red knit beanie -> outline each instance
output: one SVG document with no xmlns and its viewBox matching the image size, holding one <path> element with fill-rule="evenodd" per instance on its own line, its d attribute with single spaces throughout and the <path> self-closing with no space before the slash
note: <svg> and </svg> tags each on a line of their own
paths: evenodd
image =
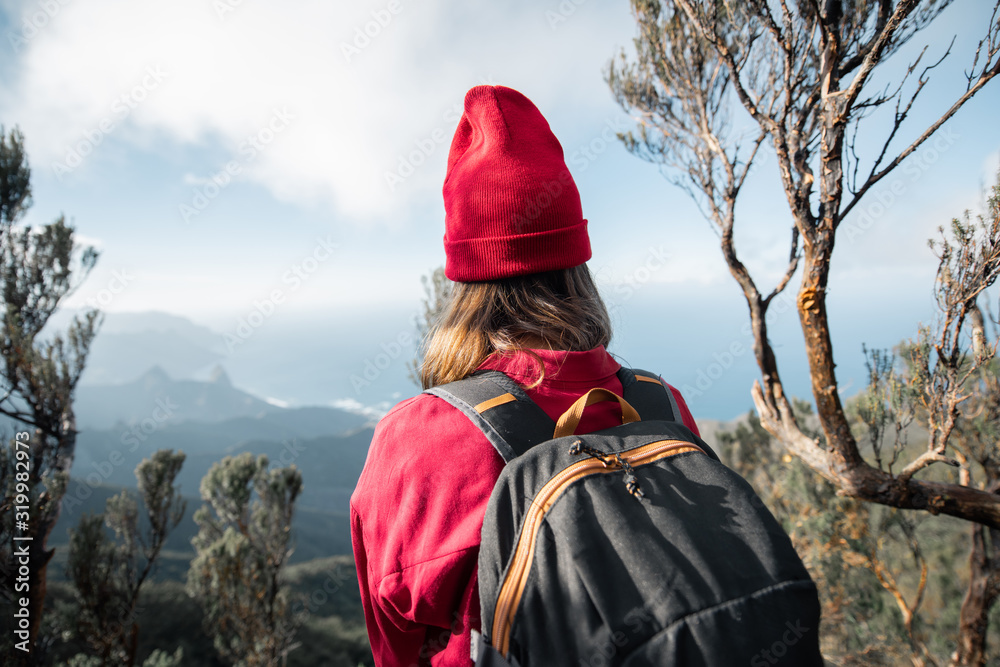
<svg viewBox="0 0 1000 667">
<path fill-rule="evenodd" d="M 486 281 L 577 266 L 592 258 L 586 222 L 583 218 L 579 193 L 564 160 L 562 148 L 538 109 L 520 92 L 501 86 L 476 86 L 466 93 L 463 113 L 451 145 L 443 191 L 446 216 L 445 250 L 446 254 L 445 276 L 456 282 Z"/>
</svg>

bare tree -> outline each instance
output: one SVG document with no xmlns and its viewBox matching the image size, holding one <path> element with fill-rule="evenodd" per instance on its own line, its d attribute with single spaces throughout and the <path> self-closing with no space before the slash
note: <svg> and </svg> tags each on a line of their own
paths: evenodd
<svg viewBox="0 0 1000 667">
<path fill-rule="evenodd" d="M 926 45 L 902 68 L 895 84 L 877 89 L 874 75 L 951 3 L 946 0 L 775 0 L 633 0 L 632 6 L 638 27 L 634 62 L 622 54 L 610 63 L 606 78 L 619 103 L 637 119 L 637 129 L 619 136 L 631 152 L 662 167 L 667 178 L 687 191 L 719 232 L 723 257 L 748 303 L 756 360 L 762 375 L 751 391 L 762 425 L 788 449 L 845 495 L 897 508 L 948 514 L 983 525 L 973 526 L 972 579 L 962 612 L 959 647 L 952 659 L 955 665 L 984 664 L 987 615 L 1000 590 L 1000 551 L 992 539 L 1000 536 L 1000 496 L 996 476 L 1000 457 L 995 428 L 978 437 L 962 422 L 977 411 L 988 416 L 991 375 L 995 377 L 996 336 L 988 339 L 977 300 L 1000 274 L 1000 231 L 996 219 L 996 190 L 986 219 L 977 224 L 955 221 L 951 239 L 934 246 L 940 260 L 936 288 L 941 317 L 905 349 L 909 377 L 896 377 L 890 360 L 872 373 L 890 383 L 875 391 L 864 416 L 873 450 L 866 460 L 840 400 L 826 302 L 830 265 L 838 230 L 864 198 L 1000 72 L 1000 2 L 983 18 L 984 36 L 973 48 L 963 90 L 942 104 L 939 118 L 913 132 L 906 122 L 932 71 L 951 53 L 955 41 L 931 58 Z M 788 259 L 772 289 L 762 289 L 740 259 L 734 240 L 737 200 L 747 180 L 764 156 L 773 155 L 792 219 Z M 822 437 L 807 433 L 800 413 L 785 392 L 767 329 L 767 309 L 802 268 L 797 305 Z M 924 587 L 908 598 L 873 556 L 869 565 L 896 600 L 908 628 L 915 663 L 930 659 L 912 625 Z M 917 453 L 906 442 L 906 423 L 918 418 L 929 431 L 925 448 Z M 878 111 L 891 122 L 878 144 L 857 140 L 875 130 L 867 120 Z M 749 119 L 750 134 L 734 130 L 734 116 Z M 940 462 L 959 474 L 928 474 Z M 884 443 L 891 424 L 894 428 L 891 447 Z"/>
<path fill-rule="evenodd" d="M 637 129 L 620 136 L 630 151 L 665 168 L 668 178 L 688 191 L 719 231 L 723 255 L 749 306 L 756 360 L 763 376 L 751 392 L 763 425 L 793 453 L 847 495 L 894 507 L 949 514 L 1000 529 L 1000 496 L 962 483 L 917 478 L 916 474 L 936 463 L 956 463 L 947 453 L 961 377 L 953 376 L 937 410 L 940 428 L 932 433 L 926 451 L 896 472 L 868 462 L 861 453 L 840 400 L 826 302 L 830 263 L 838 230 L 860 201 L 1000 72 L 1000 25 L 995 4 L 982 40 L 975 46 L 963 91 L 950 101 L 937 119 L 903 142 L 905 123 L 932 70 L 952 51 L 950 45 L 936 61 L 925 64 L 926 47 L 910 62 L 894 87 L 874 89 L 873 74 L 949 5 L 946 0 L 818 1 L 632 0 L 638 31 L 635 62 L 622 54 L 608 67 L 607 80 L 619 103 L 637 118 Z M 773 151 L 792 220 L 787 267 L 772 290 L 762 290 L 738 255 L 733 235 L 737 199 L 763 148 Z M 768 340 L 766 313 L 775 296 L 784 290 L 801 264 L 802 274 L 796 301 L 823 438 L 807 436 L 783 386 L 775 354 Z M 993 260 L 984 255 L 976 260 L 985 270 L 961 287 L 950 331 L 933 350 L 934 359 L 949 365 L 961 344 L 959 333 L 973 302 L 961 298 L 985 289 L 996 277 Z M 858 128 L 879 108 L 891 114 L 887 135 L 863 166 L 858 156 Z M 745 113 L 755 129 L 750 136 L 739 136 L 729 117 Z"/>
<path fill-rule="evenodd" d="M 921 327 L 916 338 L 899 346 L 899 356 L 866 350 L 870 374 L 869 389 L 859 398 L 857 414 L 866 431 L 862 444 L 870 446 L 876 467 L 894 475 L 893 468 L 905 461 L 899 477 L 927 468 L 934 461 L 951 465 L 950 477 L 961 486 L 995 494 L 1000 490 L 1000 386 L 997 381 L 997 347 L 1000 336 L 995 325 L 988 336 L 985 317 L 977 303 L 987 285 L 993 284 L 1000 270 L 1000 173 L 985 215 L 973 221 L 969 213 L 951 222 L 950 239 L 942 227 L 940 242 L 930 242 L 939 259 L 935 289 L 940 314 L 932 325 Z M 971 528 L 970 581 L 961 609 L 958 646 L 951 658 L 950 665 L 985 665 L 987 660 L 986 642 L 989 613 L 1000 590 L 1000 530 L 975 523 Z M 930 659 L 926 648 L 911 630 L 912 618 L 919 604 L 911 612 L 889 578 L 879 576 L 882 585 L 896 597 L 914 649 L 915 665 Z M 914 456 L 907 442 L 907 428 L 914 423 L 922 425 L 928 435 L 925 449 Z M 914 557 L 919 563 L 920 545 L 910 531 L 906 534 Z M 925 576 L 914 597 L 920 602 Z"/>
<path fill-rule="evenodd" d="M 1000 496 L 1000 360 L 996 357 L 1000 332 L 995 321 L 990 321 L 991 331 L 987 329 L 987 320 L 976 301 L 977 294 L 962 293 L 959 286 L 969 281 L 963 275 L 989 270 L 980 258 L 993 256 L 995 274 L 1000 248 L 1000 173 L 988 203 L 987 216 L 978 216 L 978 224 L 971 222 L 967 212 L 963 221 L 955 220 L 952 226 L 958 249 L 947 243 L 940 244 L 939 301 L 947 307 L 953 302 L 959 302 L 958 313 L 964 313 L 972 349 L 959 372 L 963 374 L 961 391 L 953 400 L 962 404 L 951 445 L 960 467 L 960 483 Z M 986 664 L 986 633 L 990 611 L 1000 595 L 1000 529 L 983 525 L 973 525 L 971 529 L 970 582 L 961 610 L 959 644 L 950 664 L 957 666 Z M 980 246 L 970 259 L 967 247 L 978 242 Z M 985 245 L 979 236 L 992 238 L 992 247 Z M 956 312 L 956 306 L 950 306 L 947 312 Z M 976 229 L 989 232 L 977 236 Z M 944 412 L 938 404 L 932 403 L 940 412 Z"/>
</svg>

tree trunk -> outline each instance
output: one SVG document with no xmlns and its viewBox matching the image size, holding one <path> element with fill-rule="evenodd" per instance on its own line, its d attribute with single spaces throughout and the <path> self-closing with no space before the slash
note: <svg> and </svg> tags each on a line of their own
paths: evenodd
<svg viewBox="0 0 1000 667">
<path fill-rule="evenodd" d="M 972 528 L 972 548 L 970 556 L 970 584 L 961 608 L 958 646 L 952 657 L 951 667 L 985 667 L 987 655 L 987 637 L 989 613 L 1000 591 L 1000 549 L 1000 531 L 975 524 Z"/>
<path fill-rule="evenodd" d="M 812 390 L 816 404 L 817 414 L 833 459 L 833 463 L 840 475 L 866 465 L 859 453 L 841 404 L 835 372 L 835 366 L 826 305 L 826 292 L 830 257 L 832 253 L 833 239 L 832 232 L 818 232 L 813 239 L 805 240 L 805 269 L 797 300 L 799 314 L 810 370 Z"/>
</svg>

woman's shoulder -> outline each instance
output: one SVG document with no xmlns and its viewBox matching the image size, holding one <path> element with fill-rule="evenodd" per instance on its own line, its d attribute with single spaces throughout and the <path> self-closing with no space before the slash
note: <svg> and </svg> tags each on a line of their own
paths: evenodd
<svg viewBox="0 0 1000 667">
<path fill-rule="evenodd" d="M 418 424 L 424 424 L 429 420 L 436 422 L 445 422 L 442 425 L 448 428 L 460 428 L 462 421 L 468 422 L 467 418 L 435 395 L 427 393 L 420 393 L 396 404 L 379 420 L 375 430 L 375 437 L 379 437 L 380 431 L 390 431 L 398 429 L 409 429 Z M 476 428 L 470 423 L 471 427 Z"/>
<path fill-rule="evenodd" d="M 395 481 L 402 485 L 409 485 L 424 474 L 441 475 L 442 462 L 448 461 L 448 467 L 460 476 L 462 469 L 496 463 L 495 458 L 499 460 L 498 471 L 502 466 L 502 461 L 484 434 L 464 414 L 444 400 L 431 394 L 421 393 L 397 404 L 377 423 L 359 486 L 364 487 L 371 483 L 384 484 L 397 475 L 408 478 Z"/>
<path fill-rule="evenodd" d="M 416 458 L 435 457 L 439 455 L 472 457 L 480 461 L 485 454 L 496 453 L 486 436 L 464 413 L 447 401 L 431 393 L 422 393 L 397 403 L 376 425 L 369 456 L 387 454 L 397 457 Z"/>
<path fill-rule="evenodd" d="M 430 394 L 422 394 L 402 401 L 392 408 L 377 425 L 363 470 L 351 498 L 352 511 L 363 528 L 363 542 L 377 546 L 379 562 L 370 566 L 378 576 L 433 558 L 477 545 L 485 506 L 503 466 L 503 461 L 482 432 L 462 413 L 442 399 Z"/>
<path fill-rule="evenodd" d="M 403 400 L 398 403 L 382 416 L 378 423 L 380 425 L 400 419 L 404 419 L 411 413 L 419 410 L 426 405 L 429 395 L 424 393 L 420 393 L 416 395 Z"/>
</svg>

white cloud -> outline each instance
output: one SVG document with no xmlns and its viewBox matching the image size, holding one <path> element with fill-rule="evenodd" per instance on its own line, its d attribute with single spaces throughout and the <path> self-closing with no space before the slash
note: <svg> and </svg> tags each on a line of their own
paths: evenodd
<svg viewBox="0 0 1000 667">
<path fill-rule="evenodd" d="M 374 406 L 365 405 L 353 398 L 342 398 L 330 401 L 328 406 L 338 409 L 372 418 L 376 421 L 386 414 L 391 406 L 384 402 Z"/>
<path fill-rule="evenodd" d="M 447 150 L 465 89 L 491 80 L 521 88 L 539 103 L 570 105 L 596 96 L 585 87 L 599 84 L 600 65 L 615 45 L 595 7 L 583 5 L 553 26 L 544 6 L 528 3 L 499 7 L 486 3 L 381 1 L 355 3 L 291 0 L 280 3 L 191 0 L 152 3 L 123 0 L 95 0 L 66 3 L 24 41 L 16 76 L 0 95 L 0 113 L 25 129 L 35 169 L 58 169 L 64 177 L 80 178 L 108 143 L 150 147 L 160 137 L 176 144 L 218 146 L 242 163 L 241 177 L 263 185 L 279 198 L 299 203 L 332 201 L 340 212 L 355 217 L 383 216 L 406 209 L 412 198 L 439 188 Z M 291 124 L 250 160 L 240 157 L 247 138 L 264 132 L 275 110 L 284 108 L 294 117 Z M 385 174 L 410 157 L 425 163 L 393 191 L 387 186 Z M 39 4 L 24 1 L 11 17 L 16 29 L 19 15 L 30 21 Z M 565 57 L 588 39 L 603 45 L 581 56 Z M 580 68 L 580 57 L 595 61 Z"/>
<path fill-rule="evenodd" d="M 602 67 L 619 46 L 628 45 L 635 29 L 626 4 L 551 0 L 498 3 L 484 0 L 400 0 L 399 12 L 386 20 L 388 2 L 181 0 L 157 3 L 120 0 L 54 0 L 61 8 L 14 56 L 0 63 L 0 120 L 23 127 L 40 191 L 39 208 L 52 201 L 74 213 L 88 236 L 108 240 L 100 264 L 71 303 L 80 305 L 111 290 L 116 270 L 133 272 L 137 279 L 105 306 L 109 310 L 138 310 L 153 307 L 194 315 L 226 328 L 276 285 L 289 264 L 299 258 L 297 227 L 320 224 L 339 233 L 351 222 L 378 222 L 346 234 L 343 253 L 293 296 L 282 312 L 387 303 L 419 304 L 419 275 L 443 260 L 440 188 L 456 112 L 466 88 L 486 80 L 519 88 L 540 106 L 570 157 L 602 136 L 609 122 L 622 116 L 601 78 Z M 630 295 L 632 286 L 688 283 L 692 291 L 731 281 L 716 240 L 685 197 L 610 139 L 606 150 L 584 166 L 571 164 L 591 226 L 596 272 L 615 297 Z M 897 203 L 854 243 L 840 232 L 833 272 L 874 286 L 892 277 L 916 290 L 927 290 L 923 276 L 934 269 L 925 242 L 937 226 L 977 202 L 980 169 L 992 180 L 998 153 L 983 165 L 983 153 L 997 144 L 989 112 L 1000 88 L 991 85 L 954 121 L 963 136 Z M 773 160 L 747 185 L 736 233 L 740 255 L 764 290 L 772 286 L 787 264 L 789 215 Z M 207 187 L 229 159 L 238 161 L 238 176 L 291 205 L 275 207 L 251 187 L 229 188 L 196 223 L 180 229 L 176 203 L 192 201 L 192 186 Z M 88 135 L 101 143 L 60 184 L 45 175 Z M 251 158 L 240 150 L 284 107 L 295 118 Z M 386 186 L 385 175 L 422 148 L 429 156 L 395 191 Z M 0 0 L 13 29 L 40 7 L 40 0 Z M 647 254 L 667 242 L 672 257 L 661 266 Z M 219 17 L 217 1 L 239 5 Z M 272 214 L 282 218 L 279 234 L 269 226 Z M 154 152 L 159 161 L 154 169 L 145 155 Z M 245 202 L 262 202 L 260 214 Z"/>
<path fill-rule="evenodd" d="M 270 404 L 280 408 L 286 408 L 290 407 L 290 403 L 286 401 L 272 397 L 265 397 L 265 401 Z"/>
<path fill-rule="evenodd" d="M 91 236 L 77 232 L 74 232 L 74 240 L 77 245 L 82 248 L 91 247 L 98 251 L 103 251 L 106 247 L 106 243 L 104 239 Z"/>
</svg>

